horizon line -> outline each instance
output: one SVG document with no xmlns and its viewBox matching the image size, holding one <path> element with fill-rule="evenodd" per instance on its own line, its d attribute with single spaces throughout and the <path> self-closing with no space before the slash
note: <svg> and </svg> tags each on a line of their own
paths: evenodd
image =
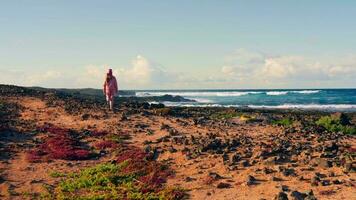
<svg viewBox="0 0 356 200">
<path fill-rule="evenodd" d="M 123 91 L 173 91 L 171 90 L 178 91 L 209 91 L 207 90 L 214 91 L 223 90 L 227 91 L 232 90 L 328 90 L 337 89 L 341 90 L 346 89 L 356 89 L 356 88 L 348 87 L 342 87 L 338 88 L 254 88 L 242 89 L 237 88 L 231 89 L 233 88 L 228 89 L 224 88 L 226 89 L 219 88 L 221 89 L 211 89 L 207 88 L 199 89 L 120 89 Z M 103 90 L 99 88 L 89 88 L 91 87 L 83 88 L 63 88 L 57 87 L 59 88 L 54 88 L 39 86 L 23 86 L 19 85 L 7 84 L 0 83 L 0 85 L 15 86 L 19 87 L 32 88 L 55 89 L 54 90 L 68 89 L 77 90 L 90 89 L 99 90 Z"/>
</svg>

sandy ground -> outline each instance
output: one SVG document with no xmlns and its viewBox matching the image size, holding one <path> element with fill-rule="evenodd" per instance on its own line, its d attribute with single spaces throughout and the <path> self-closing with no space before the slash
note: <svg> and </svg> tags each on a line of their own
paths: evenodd
<svg viewBox="0 0 356 200">
<path fill-rule="evenodd" d="M 295 166 L 291 163 L 286 163 L 282 166 L 294 167 L 298 176 L 285 176 L 277 170 L 280 165 L 272 165 L 256 164 L 247 167 L 241 166 L 231 170 L 223 161 L 221 155 L 205 153 L 194 159 L 188 159 L 181 150 L 190 145 L 161 142 L 157 143 L 153 142 L 150 146 L 160 149 L 166 149 L 172 147 L 179 151 L 175 152 L 164 151 L 160 155 L 158 160 L 169 164 L 171 168 L 175 171 L 176 175 L 168 180 L 168 185 L 180 186 L 187 189 L 190 199 L 273 199 L 283 186 L 287 186 L 291 191 L 295 190 L 304 192 L 312 189 L 317 199 L 346 199 L 356 199 L 355 183 L 356 177 L 355 173 L 344 173 L 341 167 L 323 168 L 317 167 L 312 171 L 304 170 L 309 164 Z M 203 136 L 213 133 L 223 137 L 233 138 L 241 135 L 249 137 L 253 140 L 266 140 L 269 136 L 281 133 L 284 128 L 263 124 L 255 123 L 251 124 L 237 123 L 233 125 L 226 125 L 222 122 L 207 126 L 201 125 L 195 125 L 192 119 L 185 119 L 153 115 L 149 116 L 142 114 L 129 115 L 127 120 L 120 120 L 123 113 L 129 112 L 123 109 L 116 113 L 105 111 L 90 114 L 97 115 L 99 119 L 91 119 L 84 120 L 79 116 L 68 115 L 61 107 L 49 108 L 42 100 L 27 97 L 19 99 L 13 98 L 9 100 L 20 104 L 23 108 L 20 114 L 21 120 L 33 122 L 38 126 L 49 122 L 57 126 L 78 130 L 85 129 L 93 129 L 119 132 L 131 136 L 128 142 L 140 148 L 145 148 L 148 141 L 155 141 L 169 134 L 167 130 L 161 128 L 163 123 L 174 129 L 182 136 Z M 6 140 L 6 144 L 12 151 L 11 155 L 0 159 L 0 171 L 2 179 L 0 179 L 0 199 L 31 199 L 31 193 L 40 193 L 44 191 L 43 185 L 50 185 L 57 184 L 55 180 L 48 175 L 51 171 L 69 172 L 109 160 L 111 155 L 102 156 L 99 160 L 77 161 L 66 161 L 56 160 L 51 162 L 29 163 L 25 158 L 25 153 L 28 148 L 28 144 L 32 142 L 34 138 L 30 138 L 30 133 L 10 133 L 1 139 Z M 310 180 L 316 172 L 326 174 L 335 173 L 335 177 L 329 177 L 330 180 L 340 179 L 345 184 L 324 186 L 311 186 Z M 222 177 L 212 181 L 207 181 L 208 173 L 217 173 Z M 258 180 L 252 185 L 248 185 L 246 180 L 250 174 Z M 229 188 L 218 188 L 218 183 L 229 183 Z M 262 171 L 265 167 L 275 170 L 271 173 L 267 174 Z M 349 142 L 354 148 L 356 143 L 355 138 Z M 271 177 L 279 177 L 281 181 L 273 181 Z M 300 179 L 301 175 L 304 179 Z"/>
</svg>

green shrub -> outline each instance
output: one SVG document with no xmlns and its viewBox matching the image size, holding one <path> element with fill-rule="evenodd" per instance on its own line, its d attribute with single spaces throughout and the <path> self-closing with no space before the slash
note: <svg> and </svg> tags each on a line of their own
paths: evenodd
<svg viewBox="0 0 356 200">
<path fill-rule="evenodd" d="M 67 176 L 63 173 L 54 171 L 52 173 L 51 171 L 49 175 L 51 176 L 49 177 L 56 178 L 63 177 Z"/>
<path fill-rule="evenodd" d="M 66 176 L 55 189 L 56 199 L 71 200 L 98 200 L 131 199 L 153 200 L 174 199 L 172 195 L 174 195 L 182 191 L 181 189 L 166 189 L 156 192 L 142 192 L 142 188 L 139 187 L 137 183 L 141 175 L 133 173 L 127 173 L 124 169 L 128 166 L 128 162 L 124 161 L 119 164 L 102 164 L 82 170 L 81 172 Z"/>
<path fill-rule="evenodd" d="M 327 130 L 331 132 L 342 132 L 345 134 L 356 135 L 356 129 L 354 126 L 348 125 L 343 125 L 343 124 L 340 118 L 333 116 L 322 116 L 317 122 L 316 120 L 316 124 L 323 127 Z"/>
<path fill-rule="evenodd" d="M 289 127 L 293 125 L 293 120 L 292 120 L 289 118 L 282 118 L 284 119 L 276 120 L 272 121 L 272 124 L 282 126 Z"/>
</svg>

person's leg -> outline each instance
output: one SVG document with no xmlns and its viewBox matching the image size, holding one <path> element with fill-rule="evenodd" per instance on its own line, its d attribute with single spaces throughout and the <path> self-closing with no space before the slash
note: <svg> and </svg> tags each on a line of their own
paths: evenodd
<svg viewBox="0 0 356 200">
<path fill-rule="evenodd" d="M 110 99 L 109 104 L 110 110 L 113 110 L 113 106 L 114 102 L 113 103 L 114 99 L 113 96 L 110 96 Z"/>
<path fill-rule="evenodd" d="M 110 107 L 110 100 L 109 95 L 106 95 L 106 101 L 108 106 Z"/>
<path fill-rule="evenodd" d="M 109 107 L 111 111 L 112 109 L 112 100 L 109 101 Z"/>
<path fill-rule="evenodd" d="M 112 96 L 111 101 L 111 110 L 115 109 L 114 108 L 114 96 Z"/>
</svg>

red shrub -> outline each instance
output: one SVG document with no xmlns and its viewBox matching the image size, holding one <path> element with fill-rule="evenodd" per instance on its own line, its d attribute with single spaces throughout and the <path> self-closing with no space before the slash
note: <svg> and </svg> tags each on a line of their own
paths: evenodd
<svg viewBox="0 0 356 200">
<path fill-rule="evenodd" d="M 118 157 L 116 161 L 119 162 L 127 161 L 128 163 L 126 167 L 121 171 L 124 173 L 130 173 L 138 175 L 139 185 L 141 189 L 141 192 L 145 193 L 150 192 L 157 192 L 163 189 L 163 185 L 168 177 L 172 175 L 172 172 L 168 168 L 153 160 L 148 160 L 147 158 L 148 154 L 144 153 L 142 150 L 135 147 L 125 147 L 127 148 L 122 148 L 122 152 Z"/>
<path fill-rule="evenodd" d="M 94 147 L 97 149 L 104 150 L 102 149 L 112 148 L 110 149 L 115 148 L 117 147 L 117 145 L 114 141 L 110 140 L 104 140 L 99 142 L 98 142 L 94 144 Z"/>
<path fill-rule="evenodd" d="M 80 141 L 76 138 L 74 136 L 69 129 L 65 129 L 52 126 L 48 125 L 45 125 L 38 130 L 45 131 L 51 134 L 45 139 L 45 141 L 34 149 L 28 152 L 27 157 L 29 161 L 34 162 L 39 161 L 44 158 L 51 159 L 76 160 L 81 160 L 89 158 L 90 154 L 90 151 L 83 149 L 80 145 Z"/>
<path fill-rule="evenodd" d="M 75 154 L 72 156 L 76 157 L 76 160 L 83 160 L 89 158 L 91 153 L 89 150 L 83 149 L 77 149 L 79 150 L 75 150 Z"/>
<path fill-rule="evenodd" d="M 41 152 L 42 151 L 35 149 L 37 150 L 31 150 L 27 152 L 26 157 L 29 161 L 34 162 L 39 162 L 41 159 L 44 154 L 45 156 L 45 153 Z"/>
<path fill-rule="evenodd" d="M 177 200 L 178 199 L 184 199 L 184 198 L 186 195 L 184 191 L 183 190 L 179 190 L 178 189 L 171 191 L 170 195 L 171 199 Z"/>
<path fill-rule="evenodd" d="M 131 147 L 126 150 L 125 150 L 118 156 L 116 161 L 118 162 L 122 162 L 126 160 L 139 161 L 140 161 L 146 158 L 147 154 L 145 153 L 141 150 L 140 149 Z"/>
<path fill-rule="evenodd" d="M 92 131 L 91 134 L 91 135 L 96 137 L 105 136 L 108 134 L 106 131 L 100 131 L 94 130 L 96 131 Z"/>
<path fill-rule="evenodd" d="M 149 174 L 141 177 L 140 176 L 139 181 L 141 181 L 143 187 L 142 187 L 141 191 L 144 193 L 155 191 L 156 191 L 162 188 L 163 184 L 165 183 L 168 176 L 169 175 L 164 172 L 155 171 L 155 172 Z"/>
</svg>

